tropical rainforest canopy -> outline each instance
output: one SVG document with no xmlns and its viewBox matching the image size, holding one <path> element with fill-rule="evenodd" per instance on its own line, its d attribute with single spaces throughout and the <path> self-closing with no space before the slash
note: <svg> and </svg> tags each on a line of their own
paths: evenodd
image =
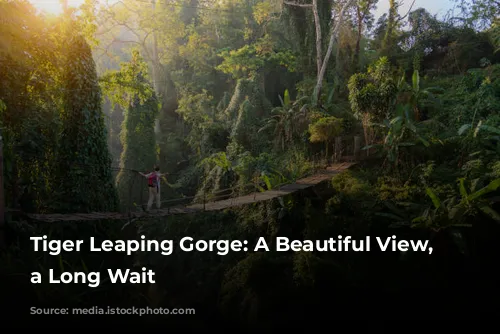
<svg viewBox="0 0 500 334">
<path fill-rule="evenodd" d="M 499 228 L 500 146 L 500 4 L 498 0 L 461 0 L 452 14 L 438 18 L 414 1 L 405 13 L 396 0 L 386 0 L 389 10 L 377 20 L 373 13 L 382 0 L 159 0 L 86 1 L 77 9 L 64 1 L 61 15 L 41 13 L 28 1 L 0 0 L 0 115 L 3 155 L 5 207 L 26 213 L 65 213 L 139 210 L 147 200 L 146 181 L 136 171 L 149 172 L 156 163 L 169 175 L 162 189 L 162 201 L 200 195 L 215 199 L 225 188 L 237 195 L 248 193 L 248 183 L 263 191 L 311 174 L 337 159 L 336 139 L 342 137 L 343 156 L 351 156 L 353 143 L 359 139 L 362 158 L 356 167 L 334 177 L 322 194 L 288 197 L 222 213 L 205 213 L 186 218 L 144 219 L 122 228 L 114 222 L 83 223 L 73 228 L 31 222 L 21 215 L 7 214 L 11 248 L 1 263 L 7 273 L 30 272 L 33 266 L 48 268 L 67 266 L 73 268 L 110 266 L 125 267 L 139 263 L 157 268 L 157 284 L 148 288 L 109 285 L 99 298 L 151 305 L 195 305 L 215 319 L 230 319 L 239 325 L 253 327 L 287 320 L 269 317 L 270 310 L 290 309 L 300 301 L 316 302 L 357 285 L 402 291 L 408 286 L 441 287 L 469 278 L 462 271 L 486 274 L 482 266 L 467 267 L 470 259 L 498 255 Z M 178 254 L 170 257 L 142 254 L 133 260 L 115 255 L 69 254 L 65 261 L 21 252 L 27 234 L 49 234 L 67 238 L 78 235 L 116 236 L 145 234 L 159 239 L 191 236 L 206 239 L 252 239 L 285 235 L 297 239 L 326 239 L 334 235 L 393 235 L 434 240 L 437 255 L 374 255 L 315 253 L 239 253 L 221 257 L 205 253 Z M 98 297 L 82 285 L 58 287 L 45 285 L 37 288 L 37 298 L 93 304 Z M 35 298 L 27 291 L 25 299 Z"/>
</svg>

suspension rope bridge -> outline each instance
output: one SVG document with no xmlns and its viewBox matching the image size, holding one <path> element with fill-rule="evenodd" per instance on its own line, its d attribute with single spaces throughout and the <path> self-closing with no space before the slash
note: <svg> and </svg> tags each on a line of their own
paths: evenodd
<svg viewBox="0 0 500 334">
<path fill-rule="evenodd" d="M 186 214 L 204 211 L 217 211 L 253 203 L 261 202 L 280 197 L 308 188 L 312 187 L 330 179 L 334 175 L 340 173 L 356 164 L 355 162 L 342 162 L 317 171 L 311 176 L 300 179 L 293 183 L 282 184 L 275 186 L 269 190 L 259 191 L 257 185 L 253 184 L 245 185 L 253 187 L 252 192 L 247 195 L 241 195 L 236 197 L 232 197 L 236 188 L 241 190 L 242 186 L 232 188 L 224 189 L 210 195 L 214 197 L 209 197 L 205 194 L 164 201 L 161 202 L 168 205 L 167 207 L 150 212 L 140 211 L 130 211 L 125 213 L 115 212 L 93 212 L 89 213 L 51 214 L 39 214 L 21 213 L 25 216 L 35 221 L 46 222 L 81 221 L 108 220 L 128 220 L 153 217 L 162 217 L 172 215 Z"/>
</svg>

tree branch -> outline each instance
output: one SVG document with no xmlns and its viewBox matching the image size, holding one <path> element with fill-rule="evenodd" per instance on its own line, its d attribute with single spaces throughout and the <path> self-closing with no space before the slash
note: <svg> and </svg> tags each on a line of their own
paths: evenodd
<svg viewBox="0 0 500 334">
<path fill-rule="evenodd" d="M 106 34 L 110 32 L 115 28 L 119 26 L 119 24 L 115 24 L 117 25 L 113 25 L 106 30 L 98 32 L 96 32 L 95 36 L 100 36 Z"/>
<path fill-rule="evenodd" d="M 131 12 L 137 15 L 138 15 L 139 12 L 136 10 L 131 9 L 129 6 L 122 1 L 120 0 L 110 5 L 108 1 L 105 3 L 107 7 L 108 8 L 110 9 L 114 7 L 114 6 L 121 5 L 126 9 Z"/>
<path fill-rule="evenodd" d="M 407 13 L 402 17 L 398 20 L 397 19 L 397 23 L 403 20 L 408 16 L 411 11 L 414 4 L 415 4 L 415 0 L 413 0 L 412 4 L 411 4 Z"/>
<path fill-rule="evenodd" d="M 301 4 L 293 2 L 285 1 L 284 0 L 284 4 L 292 6 L 300 7 L 305 8 L 309 8 L 314 6 L 311 4 Z"/>
</svg>

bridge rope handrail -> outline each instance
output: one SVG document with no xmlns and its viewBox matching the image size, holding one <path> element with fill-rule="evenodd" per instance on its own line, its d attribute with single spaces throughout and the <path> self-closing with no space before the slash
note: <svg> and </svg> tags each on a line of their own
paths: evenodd
<svg viewBox="0 0 500 334">
<path fill-rule="evenodd" d="M 231 195 L 236 194 L 240 196 L 243 194 L 234 192 L 234 190 L 243 188 L 248 187 L 254 187 L 254 190 L 258 190 L 261 191 L 255 183 L 248 183 L 244 185 L 238 185 L 230 188 L 226 188 L 221 190 L 209 193 L 209 198 L 211 203 L 215 198 L 231 197 Z M 188 200 L 191 199 L 195 200 L 204 197 L 203 193 L 202 195 L 189 196 L 161 201 L 161 203 L 168 203 Z M 265 190 L 273 190 L 281 186 L 289 184 L 294 181 L 283 182 L 275 185 L 269 189 Z M 231 194 L 226 194 L 215 196 L 212 195 L 223 193 L 223 192 L 231 191 Z M 250 193 L 256 192 L 258 191 L 250 191 Z"/>
<path fill-rule="evenodd" d="M 161 201 L 161 204 L 173 203 L 177 203 L 190 200 L 194 200 L 189 203 L 184 203 L 184 206 L 195 204 L 205 204 L 217 201 L 219 199 L 223 198 L 225 199 L 238 197 L 246 195 L 240 192 L 236 193 L 235 190 L 244 189 L 249 186 L 254 189 L 246 193 L 247 194 L 262 192 L 263 187 L 259 187 L 258 182 L 254 182 L 241 185 L 235 185 L 235 186 L 210 192 L 208 195 L 205 193 L 197 195 L 165 200 Z M 283 186 L 291 184 L 296 180 L 287 180 L 285 181 L 274 185 L 270 188 L 263 190 L 266 191 L 279 189 Z M 300 176 L 301 178 L 316 174 L 317 169 L 314 168 L 309 171 L 310 172 Z M 222 193 L 227 192 L 232 191 L 228 194 L 213 196 Z M 196 201 L 200 199 L 204 199 L 201 203 Z M 236 194 L 237 196 L 233 197 L 232 196 Z"/>
<path fill-rule="evenodd" d="M 265 185 L 262 179 L 258 176 L 254 177 L 254 182 L 243 184 L 237 184 L 234 186 L 214 191 L 208 191 L 204 188 L 202 193 L 198 190 L 197 194 L 193 196 L 185 196 L 177 198 L 162 200 L 160 204 L 166 204 L 173 207 L 177 204 L 183 204 L 183 206 L 198 204 L 204 204 L 216 201 L 222 198 L 226 199 L 239 197 L 248 194 L 278 189 L 285 185 L 292 184 L 295 179 L 306 177 L 311 174 L 315 174 L 318 169 L 324 169 L 327 164 L 316 164 L 316 159 L 314 159 L 312 168 L 302 175 L 297 175 L 297 178 L 286 180 L 269 188 Z M 49 158 L 44 155 L 32 154 L 23 154 L 24 161 L 31 161 L 48 162 Z M 87 168 L 98 167 L 102 168 L 103 165 L 73 162 L 69 168 Z M 123 167 L 110 166 L 109 169 L 113 171 L 125 171 L 139 173 L 141 172 L 137 170 Z M 135 209 L 146 204 L 138 205 L 129 201 L 127 210 L 129 214 L 135 205 Z M 130 183 L 130 193 L 137 180 L 133 178 Z M 200 184 L 205 184 L 207 176 L 203 176 Z M 180 173 L 166 173 L 166 175 L 180 175 Z M 20 210 L 6 209 L 11 212 Z"/>
<path fill-rule="evenodd" d="M 236 185 L 232 187 L 222 189 L 215 191 L 211 191 L 208 195 L 210 199 L 210 202 L 212 202 L 214 198 L 229 197 L 235 193 L 234 190 L 243 189 L 247 187 L 251 187 L 253 189 L 247 193 L 254 193 L 261 192 L 261 189 L 259 189 L 260 182 L 255 182 L 240 185 Z M 295 180 L 286 180 L 278 184 L 272 185 L 272 187 L 268 189 L 264 190 L 265 191 L 278 189 L 283 186 L 293 183 L 296 179 L 305 177 L 316 174 L 317 168 L 312 168 L 309 172 L 299 176 L 295 178 Z M 164 200 L 160 203 L 168 203 L 188 200 L 191 199 L 195 200 L 201 198 L 207 199 L 207 195 L 204 191 L 204 193 L 199 195 L 189 196 L 174 199 Z M 231 191 L 231 193 L 227 195 L 213 196 L 227 191 Z M 241 193 L 236 193 L 237 196 L 241 196 L 244 194 L 240 192 Z M 198 203 L 193 202 L 197 205 Z"/>
<path fill-rule="evenodd" d="M 227 195 L 220 195 L 211 198 L 210 202 L 204 202 L 202 207 L 191 204 L 185 203 L 183 207 L 174 207 L 170 206 L 157 211 L 156 214 L 152 211 L 153 217 L 157 215 L 161 216 L 191 213 L 193 212 L 210 210 L 222 210 L 237 205 L 256 203 L 260 201 L 279 197 L 307 187 L 312 186 L 324 181 L 333 173 L 340 172 L 354 164 L 349 162 L 348 165 L 342 163 L 325 169 L 326 173 L 316 173 L 311 177 L 306 176 L 301 178 L 300 182 L 285 182 L 275 185 L 270 189 L 254 193 L 253 199 L 248 195 L 240 195 L 227 202 Z M 19 210 L 8 210 L 11 211 L 17 211 L 31 221 L 49 222 L 66 221 L 83 221 L 104 219 L 119 220 L 128 220 L 127 225 L 139 219 L 149 217 L 150 213 L 138 211 L 133 212 L 129 208 L 128 212 L 91 212 L 69 213 L 48 213 L 44 214 L 30 213 L 26 213 Z M 265 195 L 264 193 L 269 192 L 276 188 L 280 189 L 282 185 L 287 185 L 291 186 L 284 192 L 276 192 Z M 188 199 L 186 198 L 180 198 L 167 201 L 173 202 Z M 211 200 L 216 204 L 205 208 L 205 204 L 210 204 Z M 242 186 L 237 186 L 220 190 L 219 192 L 233 188 L 239 188 Z M 226 196 L 226 200 L 219 201 L 215 199 Z M 257 194 L 264 194 L 263 197 L 256 198 Z M 190 196 L 189 199 L 202 196 Z M 251 186 L 256 185 L 253 183 L 247 183 Z M 234 199 L 237 203 L 232 203 Z"/>
</svg>

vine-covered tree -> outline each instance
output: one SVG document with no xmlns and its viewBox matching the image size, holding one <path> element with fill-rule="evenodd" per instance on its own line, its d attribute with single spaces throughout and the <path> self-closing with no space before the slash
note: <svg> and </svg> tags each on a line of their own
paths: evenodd
<svg viewBox="0 0 500 334">
<path fill-rule="evenodd" d="M 65 71 L 63 75 L 63 109 L 61 113 L 61 122 L 62 126 L 60 146 L 58 152 L 58 172 L 57 176 L 59 187 L 55 195 L 63 206 L 59 210 L 78 212 L 93 211 L 112 211 L 116 209 L 117 204 L 117 196 L 112 177 L 111 168 L 111 159 L 108 148 L 106 130 L 101 105 L 101 94 L 98 82 L 95 65 L 90 48 L 83 36 L 77 34 L 73 31 L 72 35 L 68 36 L 66 40 Z"/>
<path fill-rule="evenodd" d="M 144 184 L 135 171 L 143 171 L 150 170 L 157 160 L 156 144 L 154 128 L 158 110 L 158 102 L 152 86 L 148 80 L 147 65 L 136 49 L 132 54 L 132 59 L 127 63 L 123 63 L 120 70 L 107 73 L 102 78 L 103 87 L 110 96 L 112 103 L 118 103 L 125 110 L 125 114 L 120 135 L 123 148 L 120 159 L 120 171 L 117 176 L 116 183 L 122 207 L 129 207 L 134 203 L 141 205 L 140 201 L 143 199 Z"/>
<path fill-rule="evenodd" d="M 56 149 L 59 122 L 58 121 L 59 83 L 53 78 L 58 72 L 56 64 L 59 58 L 50 54 L 52 52 L 59 54 L 53 38 L 57 22 L 50 24 L 45 22 L 28 2 L 0 1 L 0 11 L 8 20 L 0 20 L 0 78 L 0 99 L 4 105 L 0 113 L 0 126 L 2 130 L 5 197 L 7 207 L 18 208 L 22 194 L 36 189 L 35 200 L 37 206 L 46 208 L 50 205 L 48 201 L 52 193 L 53 179 L 54 153 Z M 46 43 L 38 43 L 41 38 Z"/>
</svg>

